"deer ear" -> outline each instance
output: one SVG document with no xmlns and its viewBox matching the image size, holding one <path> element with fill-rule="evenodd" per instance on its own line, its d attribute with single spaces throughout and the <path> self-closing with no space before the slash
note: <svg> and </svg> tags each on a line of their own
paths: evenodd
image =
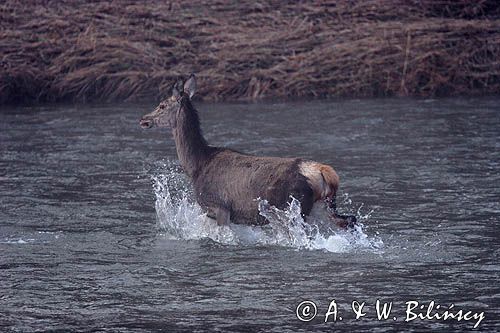
<svg viewBox="0 0 500 333">
<path fill-rule="evenodd" d="M 184 83 L 182 79 L 183 78 L 179 78 L 175 84 L 172 90 L 172 95 L 177 99 L 179 99 L 181 96 L 182 90 L 183 92 L 183 87 Z"/>
<path fill-rule="evenodd" d="M 175 84 L 174 87 L 172 89 L 172 95 L 175 99 L 179 99 L 180 97 L 180 93 Z"/>
<path fill-rule="evenodd" d="M 191 74 L 187 81 L 184 83 L 184 87 L 183 89 L 186 94 L 191 98 L 196 92 L 196 79 L 194 74 Z"/>
</svg>

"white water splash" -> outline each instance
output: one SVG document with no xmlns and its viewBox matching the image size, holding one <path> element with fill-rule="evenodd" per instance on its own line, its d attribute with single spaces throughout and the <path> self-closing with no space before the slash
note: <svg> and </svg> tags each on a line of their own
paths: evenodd
<svg viewBox="0 0 500 333">
<path fill-rule="evenodd" d="M 383 245 L 382 241 L 363 232 L 361 223 L 352 230 L 346 231 L 333 226 L 321 209 L 316 207 L 306 223 L 300 213 L 301 209 L 299 201 L 292 198 L 291 202 L 287 208 L 282 210 L 268 204 L 266 200 L 258 200 L 259 213 L 271 222 L 264 226 L 254 226 L 238 225 L 232 223 L 228 226 L 218 226 L 215 221 L 207 217 L 199 205 L 195 202 L 189 183 L 178 167 L 170 163 L 162 163 L 157 165 L 157 170 L 153 173 L 152 178 L 156 201 L 155 205 L 159 230 L 167 236 L 176 239 L 210 239 L 221 244 L 230 245 L 275 245 L 307 250 L 321 249 L 333 252 L 347 252 L 358 250 L 378 251 Z M 358 220 L 363 221 L 369 218 L 370 213 L 362 215 L 360 206 L 357 216 Z M 345 194 L 342 204 L 350 200 Z"/>
</svg>

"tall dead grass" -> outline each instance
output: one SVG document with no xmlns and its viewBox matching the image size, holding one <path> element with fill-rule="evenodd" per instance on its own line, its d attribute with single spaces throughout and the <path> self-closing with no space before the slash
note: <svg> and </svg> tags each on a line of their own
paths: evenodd
<svg viewBox="0 0 500 333">
<path fill-rule="evenodd" d="M 0 103 L 51 101 L 97 101 L 140 100 L 165 96 L 176 76 L 196 72 L 199 80 L 199 95 L 208 100 L 257 99 L 267 97 L 301 97 L 409 95 L 418 96 L 492 94 L 500 94 L 500 6 L 496 0 L 461 0 L 267 1 L 234 2 L 229 0 L 171 1 L 91 1 L 7 0 L 0 5 Z"/>
</svg>

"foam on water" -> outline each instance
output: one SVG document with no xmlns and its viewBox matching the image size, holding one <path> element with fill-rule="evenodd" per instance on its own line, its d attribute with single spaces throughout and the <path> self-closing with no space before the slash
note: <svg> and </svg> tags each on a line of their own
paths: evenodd
<svg viewBox="0 0 500 333">
<path fill-rule="evenodd" d="M 12 238 L 6 238 L 2 240 L 1 239 L 0 244 L 26 244 L 30 243 L 34 241 L 34 239 L 13 238 Z"/>
<path fill-rule="evenodd" d="M 320 207 L 315 207 L 305 223 L 300 213 L 301 209 L 299 201 L 292 198 L 288 208 L 281 210 L 268 204 L 266 200 L 257 200 L 260 214 L 265 217 L 270 223 L 264 226 L 254 226 L 238 225 L 232 223 L 228 226 L 218 226 L 213 219 L 208 218 L 199 205 L 195 202 L 191 187 L 179 167 L 171 163 L 161 163 L 157 164 L 151 177 L 156 198 L 155 206 L 156 210 L 158 227 L 161 233 L 174 239 L 210 239 L 221 244 L 230 245 L 275 245 L 308 250 L 320 249 L 332 252 L 347 252 L 357 250 L 381 251 L 383 242 L 376 237 L 370 237 L 363 231 L 362 222 L 368 219 L 371 212 L 363 215 L 361 211 L 362 206 L 358 207 L 356 216 L 361 223 L 353 230 L 345 231 L 333 226 Z M 344 194 L 341 204 L 353 205 L 348 196 Z"/>
<path fill-rule="evenodd" d="M 19 244 L 42 243 L 47 243 L 59 238 L 61 232 L 39 231 L 38 232 L 19 235 L 14 234 L 0 240 L 0 244 Z"/>
</svg>

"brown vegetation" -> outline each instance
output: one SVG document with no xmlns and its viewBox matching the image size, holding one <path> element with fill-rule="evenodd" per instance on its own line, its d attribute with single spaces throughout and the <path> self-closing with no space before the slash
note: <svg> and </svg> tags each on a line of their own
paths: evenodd
<svg viewBox="0 0 500 333">
<path fill-rule="evenodd" d="M 199 1 L 90 1 L 6 0 L 0 6 L 0 103 L 47 101 L 88 101 L 139 100 L 164 97 L 177 75 L 196 72 L 199 80 L 199 95 L 208 100 L 253 99 L 268 97 L 307 97 L 350 96 L 500 94 L 500 6 L 497 0 L 460 0 L 266 1 L 203 0 Z"/>
</svg>

